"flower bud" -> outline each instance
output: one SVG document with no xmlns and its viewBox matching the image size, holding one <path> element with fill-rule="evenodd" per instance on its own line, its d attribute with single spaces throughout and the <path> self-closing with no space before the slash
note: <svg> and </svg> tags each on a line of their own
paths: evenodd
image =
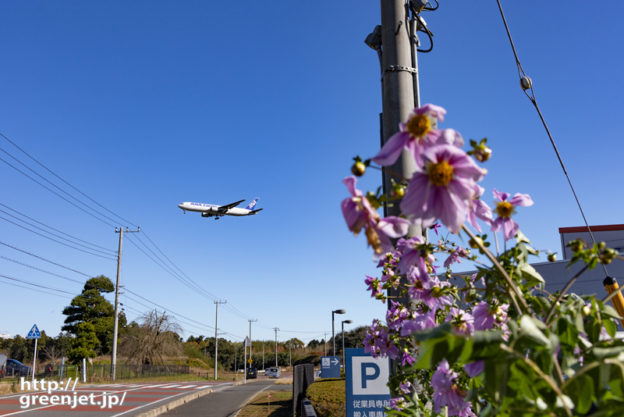
<svg viewBox="0 0 624 417">
<path fill-rule="evenodd" d="M 479 248 L 479 244 L 483 245 L 483 241 L 480 237 L 476 236 L 476 239 L 472 239 L 472 237 L 469 241 L 469 246 L 474 249 L 478 249 Z"/>
<path fill-rule="evenodd" d="M 548 261 L 551 262 L 555 262 L 557 259 L 556 253 L 549 253 L 548 256 Z"/>
<path fill-rule="evenodd" d="M 359 177 L 363 176 L 366 170 L 366 167 L 364 163 L 360 161 L 356 161 L 351 167 L 351 171 L 355 176 Z"/>
<path fill-rule="evenodd" d="M 403 198 L 403 197 L 405 194 L 405 186 L 399 183 L 394 183 L 396 184 L 393 184 L 392 192 L 392 196 L 396 198 Z"/>
<path fill-rule="evenodd" d="M 586 305 L 582 308 L 582 312 L 583 316 L 588 316 L 591 312 L 591 308 L 587 305 Z"/>
<path fill-rule="evenodd" d="M 474 156 L 474 158 L 481 162 L 485 162 L 490 159 L 492 152 L 491 148 L 488 147 L 488 146 L 482 145 L 475 149 Z"/>
</svg>

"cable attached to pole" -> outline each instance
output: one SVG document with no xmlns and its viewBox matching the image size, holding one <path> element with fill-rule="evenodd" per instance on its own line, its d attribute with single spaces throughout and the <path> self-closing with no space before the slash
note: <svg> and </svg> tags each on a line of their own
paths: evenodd
<svg viewBox="0 0 624 417">
<path fill-rule="evenodd" d="M 555 142 L 541 111 L 538 105 L 531 78 L 527 75 L 523 69 L 516 50 L 502 7 L 500 0 L 496 0 L 500 13 L 514 56 L 520 80 L 520 84 L 523 91 L 532 103 L 538 114 L 542 123 L 568 183 L 586 227 L 593 243 L 596 244 L 596 240 L 590 227 L 577 194 Z M 609 276 L 606 266 L 601 263 L 604 270 L 605 275 Z"/>
</svg>

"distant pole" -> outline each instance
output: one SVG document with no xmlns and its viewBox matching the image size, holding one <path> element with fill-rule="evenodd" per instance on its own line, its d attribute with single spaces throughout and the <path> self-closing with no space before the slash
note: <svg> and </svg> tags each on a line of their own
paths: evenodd
<svg viewBox="0 0 624 417">
<path fill-rule="evenodd" d="M 334 322 L 334 315 L 337 314 L 345 314 L 347 310 L 342 309 L 338 309 L 336 310 L 332 310 L 332 346 L 333 344 L 332 356 L 336 355 L 335 341 Z"/>
<path fill-rule="evenodd" d="M 327 334 L 325 331 L 324 336 L 324 356 L 327 356 Z"/>
<path fill-rule="evenodd" d="M 244 373 L 244 384 L 246 384 L 247 363 L 247 348 L 248 347 L 244 346 L 244 366 L 243 371 L 244 369 L 243 375 Z M 245 346 L 245 343 L 244 344 Z"/>
<path fill-rule="evenodd" d="M 215 307 L 216 305 L 215 320 L 215 344 L 214 367 L 214 380 L 218 380 L 217 379 L 218 370 L 217 372 L 218 365 L 218 308 L 219 304 L 224 304 L 228 301 L 224 300 L 222 301 L 214 301 Z"/>
<path fill-rule="evenodd" d="M 35 338 L 34 341 L 34 350 L 33 361 L 32 376 L 33 386 L 34 386 L 36 367 L 37 348 L 37 338 Z"/>
<path fill-rule="evenodd" d="M 345 340 L 344 325 L 345 323 L 349 324 L 352 323 L 352 320 L 345 320 L 341 322 L 342 330 L 342 361 L 343 365 L 345 368 L 343 369 L 346 369 L 345 356 Z"/>
<path fill-rule="evenodd" d="M 256 322 L 259 320 L 255 319 L 248 319 L 249 323 L 249 359 L 252 359 L 252 322 Z"/>
<path fill-rule="evenodd" d="M 276 327 L 273 329 L 275 332 L 275 366 L 278 367 L 278 353 L 277 335 L 277 331 L 280 329 Z"/>
<path fill-rule="evenodd" d="M 115 291 L 114 318 L 113 338 L 111 356 L 111 380 L 115 382 L 116 376 L 117 350 L 118 334 L 119 306 L 119 300 L 120 280 L 121 270 L 122 244 L 124 231 L 123 227 L 115 228 L 115 233 L 119 233 L 118 253 L 117 262 L 117 271 Z M 137 233 L 141 231 L 139 226 L 136 231 L 131 231 L 126 228 L 125 233 Z"/>
</svg>

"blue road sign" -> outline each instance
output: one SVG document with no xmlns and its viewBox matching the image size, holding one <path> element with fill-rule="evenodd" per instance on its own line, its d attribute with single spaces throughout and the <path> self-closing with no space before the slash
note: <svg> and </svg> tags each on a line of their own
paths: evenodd
<svg viewBox="0 0 624 417">
<path fill-rule="evenodd" d="M 320 378 L 340 378 L 340 360 L 338 356 L 322 356 L 321 359 L 321 373 Z"/>
<path fill-rule="evenodd" d="M 385 408 L 390 406 L 390 392 L 387 386 L 390 373 L 390 362 L 388 358 L 373 358 L 370 354 L 366 354 L 363 349 L 345 349 L 346 401 L 346 417 L 386 417 Z"/>
<path fill-rule="evenodd" d="M 29 339 L 37 339 L 41 338 L 41 334 L 36 324 L 35 323 L 29 332 L 26 338 Z"/>
</svg>

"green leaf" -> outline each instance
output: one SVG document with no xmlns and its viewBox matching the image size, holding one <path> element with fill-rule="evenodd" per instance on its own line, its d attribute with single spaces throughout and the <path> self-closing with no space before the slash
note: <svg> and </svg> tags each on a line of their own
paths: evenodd
<svg viewBox="0 0 624 417">
<path fill-rule="evenodd" d="M 520 335 L 528 337 L 529 339 L 542 346 L 550 346 L 550 341 L 548 337 L 546 337 L 539 327 L 544 327 L 543 323 L 527 315 L 523 315 L 520 320 Z"/>
<path fill-rule="evenodd" d="M 537 271 L 533 266 L 527 263 L 523 263 L 518 266 L 518 270 L 523 278 L 526 279 L 529 284 L 535 284 L 537 283 L 542 284 L 546 283 L 543 278 Z"/>
<path fill-rule="evenodd" d="M 588 375 L 581 375 L 571 381 L 566 388 L 565 393 L 567 395 L 575 401 L 576 410 L 579 414 L 583 415 L 588 412 L 594 399 L 594 386 L 592 378 Z"/>
</svg>

